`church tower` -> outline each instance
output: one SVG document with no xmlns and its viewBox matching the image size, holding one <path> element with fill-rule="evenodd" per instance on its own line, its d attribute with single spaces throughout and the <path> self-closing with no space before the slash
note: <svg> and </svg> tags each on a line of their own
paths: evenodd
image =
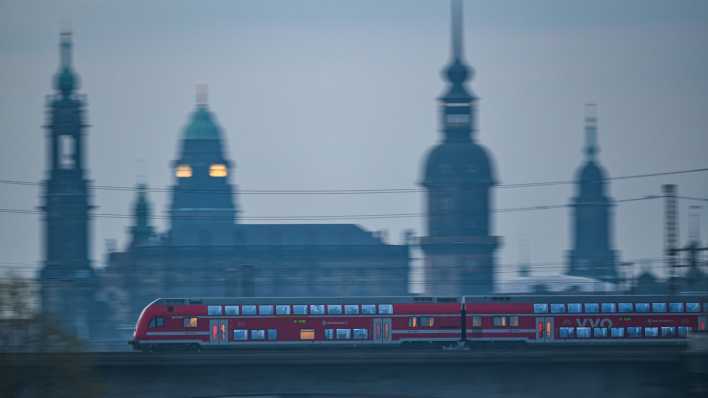
<svg viewBox="0 0 708 398">
<path fill-rule="evenodd" d="M 87 126 L 84 120 L 85 97 L 76 93 L 79 83 L 78 78 L 72 68 L 72 33 L 61 33 L 60 54 L 61 64 L 54 82 L 56 93 L 47 97 L 48 117 L 47 129 L 49 170 L 47 179 L 44 183 L 44 190 L 42 211 L 44 216 L 44 263 L 40 273 L 42 311 L 57 321 L 67 332 L 82 338 L 88 338 L 90 325 L 88 318 L 95 288 L 95 276 L 89 260 L 89 225 L 91 208 L 85 161 L 85 130 Z"/>
<path fill-rule="evenodd" d="M 134 204 L 133 211 L 133 219 L 134 225 L 130 228 L 131 246 L 138 246 L 144 244 L 151 238 L 156 235 L 151 222 L 152 213 L 151 206 L 147 197 L 147 185 L 144 183 L 139 183 L 136 188 L 137 190 L 137 197 Z"/>
<path fill-rule="evenodd" d="M 613 249 L 612 238 L 612 212 L 613 202 L 607 193 L 606 173 L 597 160 L 598 147 L 597 142 L 597 122 L 596 107 L 593 103 L 586 105 L 585 128 L 586 143 L 585 150 L 586 161 L 576 174 L 576 195 L 571 202 L 572 212 L 573 247 L 568 256 L 569 270 L 568 275 L 587 277 L 610 282 L 617 282 L 618 275 L 617 268 L 617 252 Z"/>
<path fill-rule="evenodd" d="M 425 277 L 428 294 L 483 294 L 494 291 L 495 253 L 499 245 L 499 238 L 492 235 L 491 209 L 493 200 L 491 191 L 496 182 L 492 160 L 487 152 L 476 140 L 477 126 L 477 98 L 466 86 L 466 82 L 473 76 L 473 70 L 465 64 L 463 53 L 463 21 L 462 4 L 460 0 L 451 0 L 451 39 L 452 43 L 451 60 L 443 74 L 448 83 L 447 89 L 440 98 L 440 119 L 442 139 L 427 155 L 421 184 L 426 191 L 426 208 L 427 236 L 421 238 L 421 247 L 425 256 Z"/>
<path fill-rule="evenodd" d="M 174 173 L 176 181 L 173 188 L 170 215 L 171 228 L 170 233 L 170 244 L 181 246 L 195 246 L 230 245 L 234 243 L 234 227 L 237 212 L 234 200 L 234 188 L 230 182 L 232 165 L 225 155 L 222 133 L 207 105 L 206 87 L 198 87 L 196 108 L 183 132 L 179 157 L 173 164 Z"/>
</svg>

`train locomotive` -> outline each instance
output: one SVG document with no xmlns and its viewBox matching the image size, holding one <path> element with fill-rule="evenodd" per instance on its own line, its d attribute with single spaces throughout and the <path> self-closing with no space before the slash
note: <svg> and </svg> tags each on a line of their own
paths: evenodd
<svg viewBox="0 0 708 398">
<path fill-rule="evenodd" d="M 478 342 L 518 342 L 532 344 L 681 344 L 691 331 L 705 331 L 708 314 L 708 294 L 681 294 L 672 296 L 630 295 L 534 295 L 435 297 L 413 296 L 401 297 L 265 298 L 160 298 L 147 305 L 137 320 L 131 344 L 135 350 L 290 347 L 364 347 L 400 346 L 414 344 L 466 345 Z"/>
</svg>

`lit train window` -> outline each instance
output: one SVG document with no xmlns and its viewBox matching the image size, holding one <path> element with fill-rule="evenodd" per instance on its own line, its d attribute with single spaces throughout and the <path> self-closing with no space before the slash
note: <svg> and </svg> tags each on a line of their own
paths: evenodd
<svg viewBox="0 0 708 398">
<path fill-rule="evenodd" d="M 345 312 L 345 314 L 352 315 L 358 315 L 359 313 L 359 306 L 355 304 L 353 305 L 346 305 L 344 306 Z"/>
<path fill-rule="evenodd" d="M 256 305 L 243 305 L 242 308 L 242 314 L 245 315 L 256 315 Z"/>
<path fill-rule="evenodd" d="M 353 329 L 353 339 L 356 340 L 367 340 L 368 338 L 368 330 L 363 328 L 359 328 L 357 329 Z"/>
<path fill-rule="evenodd" d="M 574 337 L 574 332 L 575 328 L 571 327 L 560 327 L 559 330 L 559 337 L 562 338 L 570 338 Z"/>
<path fill-rule="evenodd" d="M 683 303 L 670 303 L 669 306 L 669 311 L 672 312 L 684 312 L 684 307 Z"/>
<path fill-rule="evenodd" d="M 251 339 L 254 340 L 265 340 L 265 330 L 259 329 L 255 329 L 250 331 Z"/>
<path fill-rule="evenodd" d="M 334 329 L 325 329 L 325 339 L 328 340 L 333 340 L 334 338 Z"/>
<path fill-rule="evenodd" d="M 315 340 L 315 330 L 313 329 L 301 329 L 300 332 L 300 340 Z"/>
<path fill-rule="evenodd" d="M 224 307 L 226 316 L 227 315 L 239 315 L 239 307 L 234 305 L 228 305 Z"/>
<path fill-rule="evenodd" d="M 585 306 L 585 312 L 588 313 L 595 313 L 599 312 L 599 304 L 595 303 L 586 303 Z"/>
<path fill-rule="evenodd" d="M 678 329 L 678 336 L 682 337 L 686 337 L 690 331 L 693 329 L 690 327 L 684 326 L 680 326 L 676 329 Z"/>
<path fill-rule="evenodd" d="M 183 320 L 184 322 L 183 324 L 185 328 L 196 328 L 198 325 L 198 318 L 196 317 L 189 317 L 191 318 L 186 318 Z"/>
<path fill-rule="evenodd" d="M 208 315 L 213 316 L 223 315 L 222 314 L 222 308 L 219 304 L 218 306 L 208 306 Z"/>
<path fill-rule="evenodd" d="M 632 312 L 633 312 L 633 304 L 631 303 L 619 303 L 618 306 L 619 312 L 623 313 Z"/>
<path fill-rule="evenodd" d="M 494 317 L 493 318 L 493 326 L 498 327 L 505 327 L 508 325 L 507 320 L 507 318 L 502 316 L 496 316 Z"/>
<path fill-rule="evenodd" d="M 290 315 L 290 306 L 288 305 L 276 305 L 276 314 L 279 315 Z"/>
<path fill-rule="evenodd" d="M 617 311 L 616 304 L 614 303 L 602 303 L 601 306 L 601 311 L 604 313 L 614 313 Z"/>
<path fill-rule="evenodd" d="M 310 314 L 315 315 L 323 315 L 325 312 L 325 305 L 321 304 L 316 304 L 318 305 L 310 305 Z"/>
<path fill-rule="evenodd" d="M 686 303 L 686 311 L 689 312 L 700 312 L 700 304 L 698 303 Z"/>
<path fill-rule="evenodd" d="M 376 314 L 376 305 L 370 304 L 363 304 L 361 307 L 361 312 L 362 314 L 371 315 Z"/>
<path fill-rule="evenodd" d="M 379 304 L 379 314 L 389 315 L 393 314 L 393 305 L 391 304 Z"/>
<path fill-rule="evenodd" d="M 268 329 L 267 332 L 267 340 L 268 340 L 272 341 L 277 340 L 277 329 Z"/>
<path fill-rule="evenodd" d="M 259 305 L 258 308 L 259 315 L 273 315 L 274 311 L 273 310 L 273 305 Z"/>
<path fill-rule="evenodd" d="M 568 312 L 571 313 L 581 313 L 582 311 L 582 305 L 579 303 L 571 303 L 567 306 L 568 308 Z"/>
<path fill-rule="evenodd" d="M 565 313 L 566 307 L 565 309 L 565 304 L 551 304 L 551 313 Z"/>
<path fill-rule="evenodd" d="M 327 313 L 333 315 L 338 315 L 342 314 L 342 305 L 327 305 Z"/>
<path fill-rule="evenodd" d="M 430 328 L 433 327 L 434 323 L 434 318 L 432 317 L 421 317 L 420 320 L 420 326 L 422 327 L 426 327 Z"/>
<path fill-rule="evenodd" d="M 658 337 L 658 327 L 646 327 L 645 330 L 645 337 Z"/>
<path fill-rule="evenodd" d="M 591 328 L 589 327 L 577 327 L 576 329 L 576 333 L 578 338 L 590 338 L 591 336 Z"/>
<path fill-rule="evenodd" d="M 237 341 L 246 341 L 248 338 L 247 334 L 247 330 L 241 329 L 237 329 L 233 331 L 234 340 Z"/>
<path fill-rule="evenodd" d="M 517 316 L 513 316 L 509 317 L 509 325 L 512 327 L 518 327 L 519 325 L 519 317 Z"/>
<path fill-rule="evenodd" d="M 307 315 L 307 305 L 293 305 L 293 314 L 298 315 Z"/>
<path fill-rule="evenodd" d="M 548 311 L 548 304 L 535 304 L 533 305 L 534 313 L 547 313 Z"/>
<path fill-rule="evenodd" d="M 418 321 L 417 317 L 410 317 L 408 323 L 408 327 L 412 328 L 416 328 L 418 325 Z"/>
<path fill-rule="evenodd" d="M 475 328 L 481 328 L 482 326 L 482 317 L 480 316 L 473 316 L 472 319 L 472 327 Z"/>
<path fill-rule="evenodd" d="M 339 340 L 346 340 L 351 339 L 351 329 L 336 329 L 336 339 Z"/>
<path fill-rule="evenodd" d="M 624 328 L 620 327 L 615 327 L 610 329 L 611 335 L 611 337 L 616 338 L 620 338 L 624 337 Z"/>
<path fill-rule="evenodd" d="M 652 303 L 652 312 L 667 312 L 667 304 L 665 303 Z"/>
<path fill-rule="evenodd" d="M 636 312 L 640 312 L 644 313 L 649 312 L 650 308 L 649 304 L 647 303 L 637 303 L 636 302 L 635 307 Z"/>
<path fill-rule="evenodd" d="M 607 337 L 608 335 L 608 329 L 604 327 L 597 327 L 593 328 L 593 333 L 594 337 Z"/>
<path fill-rule="evenodd" d="M 642 328 L 640 327 L 627 327 L 626 329 L 628 337 L 641 337 L 642 335 Z"/>
<path fill-rule="evenodd" d="M 661 327 L 661 336 L 666 337 L 673 337 L 676 335 L 676 331 L 674 327 Z"/>
</svg>

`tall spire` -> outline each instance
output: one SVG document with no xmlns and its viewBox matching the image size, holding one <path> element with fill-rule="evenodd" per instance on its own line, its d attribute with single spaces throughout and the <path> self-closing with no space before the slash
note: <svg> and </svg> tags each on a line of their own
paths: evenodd
<svg viewBox="0 0 708 398">
<path fill-rule="evenodd" d="M 597 152 L 599 151 L 597 143 L 597 104 L 589 103 L 585 105 L 585 125 L 586 143 L 585 152 L 589 160 L 594 160 Z"/>
<path fill-rule="evenodd" d="M 70 96 L 77 87 L 78 85 L 78 79 L 72 69 L 72 33 L 67 31 L 61 33 L 60 38 L 60 69 L 55 78 L 55 87 L 60 93 L 66 97 Z"/>
<path fill-rule="evenodd" d="M 461 0 L 451 0 L 451 61 L 445 70 L 445 77 L 451 85 L 443 100 L 453 100 L 468 101 L 475 98 L 466 90 L 465 83 L 473 74 L 473 70 L 464 63 L 463 40 L 463 9 Z"/>
<path fill-rule="evenodd" d="M 62 32 L 60 42 L 60 52 L 61 68 L 71 68 L 72 44 L 72 32 Z"/>
<path fill-rule="evenodd" d="M 202 107 L 206 107 L 208 103 L 208 85 L 204 83 L 201 83 L 196 85 L 196 102 L 197 106 Z"/>
<path fill-rule="evenodd" d="M 452 46 L 451 48 L 453 60 L 463 60 L 463 28 L 462 21 L 463 9 L 461 0 L 451 0 L 451 40 Z"/>
</svg>

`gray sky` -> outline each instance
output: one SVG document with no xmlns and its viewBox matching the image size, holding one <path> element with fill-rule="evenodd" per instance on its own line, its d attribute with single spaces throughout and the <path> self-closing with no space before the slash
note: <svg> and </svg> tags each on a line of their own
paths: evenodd
<svg viewBox="0 0 708 398">
<path fill-rule="evenodd" d="M 416 188 L 425 152 L 439 140 L 436 98 L 445 87 L 439 73 L 448 60 L 448 2 L 400 0 L 310 1 L 25 1 L 0 1 L 0 178 L 39 181 L 45 177 L 45 95 L 50 93 L 58 62 L 58 33 L 69 25 L 75 34 L 75 67 L 81 78 L 81 92 L 88 95 L 88 176 L 98 185 L 132 186 L 141 172 L 153 188 L 173 184 L 169 162 L 175 158 L 179 136 L 194 105 L 195 83 L 209 83 L 209 103 L 225 133 L 229 154 L 236 164 L 234 180 L 241 189 Z M 708 91 L 708 1 L 607 0 L 590 2 L 555 0 L 485 2 L 466 0 L 465 5 L 465 52 L 477 75 L 470 86 L 481 99 L 478 140 L 492 152 L 501 184 L 571 179 L 582 160 L 584 102 L 599 103 L 600 159 L 611 176 L 706 167 Z M 243 217 L 422 212 L 423 194 L 350 196 L 239 196 Z M 520 258 L 520 242 L 527 241 L 532 262 L 562 262 L 569 245 L 569 209 L 496 215 L 495 230 L 505 240 L 499 256 L 501 264 L 516 264 Z M 662 201 L 626 203 L 616 206 L 615 242 L 624 260 L 662 256 Z M 41 258 L 39 215 L 0 214 L 0 268 L 37 263 Z M 614 182 L 609 189 L 615 199 L 658 194 L 661 183 L 678 183 L 680 194 L 708 197 L 708 173 Z M 496 208 L 568 203 L 573 187 L 561 187 L 496 190 Z M 106 239 L 126 240 L 127 219 L 95 219 L 92 259 L 103 265 Z M 1 185 L 0 208 L 30 209 L 40 205 L 37 188 Z M 423 233 L 422 218 L 359 221 L 366 229 L 388 229 L 391 242 L 398 243 L 403 228 Z M 100 212 L 128 214 L 133 198 L 130 192 L 96 191 L 94 201 Z M 168 194 L 154 193 L 150 196 L 160 215 L 167 209 Z M 687 237 L 687 202 L 681 201 L 681 236 Z"/>
</svg>

